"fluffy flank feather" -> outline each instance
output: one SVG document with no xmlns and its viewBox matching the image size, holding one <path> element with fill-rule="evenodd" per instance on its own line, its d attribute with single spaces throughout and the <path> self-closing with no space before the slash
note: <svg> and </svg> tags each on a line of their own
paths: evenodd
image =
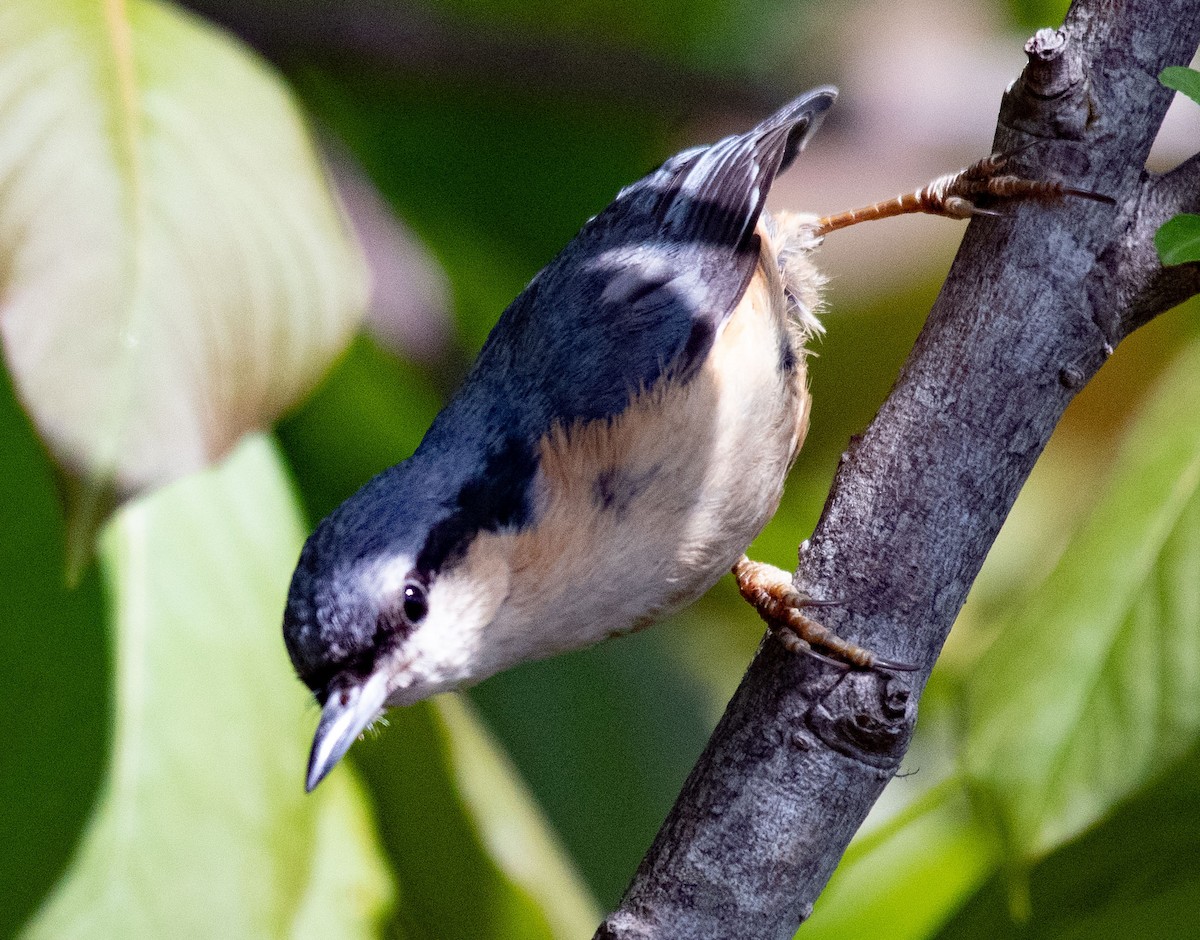
<svg viewBox="0 0 1200 940">
<path fill-rule="evenodd" d="M 764 213 L 762 218 L 763 226 L 770 239 L 788 302 L 789 319 L 799 330 L 797 338 L 802 345 L 812 338 L 825 332 L 819 318 L 822 307 L 822 290 L 827 280 L 812 261 L 812 253 L 822 240 L 814 234 L 817 215 L 786 212 Z"/>
</svg>

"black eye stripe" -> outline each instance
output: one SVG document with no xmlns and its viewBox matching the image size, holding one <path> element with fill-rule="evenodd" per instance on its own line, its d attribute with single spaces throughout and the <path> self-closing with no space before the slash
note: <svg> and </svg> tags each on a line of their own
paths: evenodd
<svg viewBox="0 0 1200 940">
<path fill-rule="evenodd" d="M 374 644 L 377 649 L 392 645 L 410 635 L 428 613 L 428 599 L 427 588 L 421 579 L 414 575 L 410 575 L 399 592 L 385 601 L 377 616 Z"/>
</svg>

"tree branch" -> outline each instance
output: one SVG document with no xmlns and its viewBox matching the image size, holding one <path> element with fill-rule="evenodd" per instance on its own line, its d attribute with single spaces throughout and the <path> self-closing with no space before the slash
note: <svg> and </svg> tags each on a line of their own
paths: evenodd
<svg viewBox="0 0 1200 940">
<path fill-rule="evenodd" d="M 1149 177 L 1143 163 L 1172 94 L 1156 81 L 1161 67 L 1189 62 L 1200 41 L 1200 7 L 1191 0 L 1076 0 L 1061 31 L 1042 31 L 1026 46 L 1031 63 L 1003 100 L 995 149 L 1008 152 L 1037 141 L 1016 156 L 1022 172 L 1114 196 L 1112 207 L 1078 199 L 1057 207 L 1026 206 L 970 224 L 953 267 L 892 393 L 865 434 L 844 455 L 817 530 L 801 550 L 796 586 L 817 598 L 846 598 L 846 606 L 821 610 L 826 625 L 890 658 L 921 664 L 918 674 L 839 673 L 810 658 L 791 656 L 766 639 L 616 912 L 601 925 L 596 938 L 787 938 L 802 922 L 874 801 L 897 770 L 910 738 L 924 683 L 994 539 L 1064 409 L 1129 332 L 1200 288 L 1196 265 L 1162 269 L 1151 240 L 1160 222 L 1197 199 L 1195 159 L 1163 177 Z"/>
</svg>

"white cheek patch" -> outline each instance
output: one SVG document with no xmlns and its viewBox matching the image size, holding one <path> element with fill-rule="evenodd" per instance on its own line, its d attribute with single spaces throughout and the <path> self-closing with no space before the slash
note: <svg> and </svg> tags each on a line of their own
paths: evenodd
<svg viewBox="0 0 1200 940">
<path fill-rule="evenodd" d="M 404 646 L 404 657 L 408 659 L 415 684 L 435 686 L 439 689 L 450 688 L 469 680 L 474 681 L 490 674 L 487 629 L 509 594 L 510 572 L 506 555 L 499 550 L 495 539 L 480 534 L 462 562 L 434 577 L 429 589 L 429 612 Z"/>
</svg>

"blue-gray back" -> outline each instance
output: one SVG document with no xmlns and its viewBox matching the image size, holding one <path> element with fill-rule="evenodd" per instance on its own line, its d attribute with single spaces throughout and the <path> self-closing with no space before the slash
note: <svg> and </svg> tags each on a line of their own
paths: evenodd
<svg viewBox="0 0 1200 940">
<path fill-rule="evenodd" d="M 506 310 L 490 336 L 460 397 L 490 401 L 507 398 L 515 406 L 505 425 L 539 437 L 555 421 L 593 420 L 621 413 L 638 390 L 652 387 L 667 373 L 684 382 L 709 352 L 716 330 L 736 308 L 758 263 L 759 246 L 755 228 L 773 180 L 793 159 L 834 99 L 832 89 L 819 89 L 798 98 L 749 131 L 672 157 L 656 171 L 627 188 L 583 229 Z"/>
</svg>

